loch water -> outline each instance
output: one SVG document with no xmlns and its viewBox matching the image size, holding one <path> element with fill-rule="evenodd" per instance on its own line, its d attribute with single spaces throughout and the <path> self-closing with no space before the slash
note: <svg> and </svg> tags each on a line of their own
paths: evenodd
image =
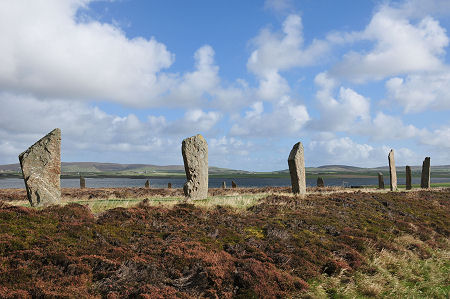
<svg viewBox="0 0 450 299">
<path fill-rule="evenodd" d="M 225 178 L 221 178 L 209 177 L 209 188 L 220 188 L 224 180 L 226 183 L 227 187 L 231 187 L 231 180 L 235 181 L 239 187 L 265 187 L 269 186 L 278 187 L 285 187 L 290 186 L 290 177 L 278 177 L 274 178 L 256 177 L 235 178 L 231 177 Z M 113 188 L 136 187 L 143 187 L 147 178 L 86 178 L 86 187 L 91 188 Z M 325 186 L 343 186 L 345 187 L 358 186 L 378 185 L 378 181 L 377 177 L 371 177 L 367 178 L 324 178 Z M 172 183 L 172 188 L 182 188 L 187 179 L 181 177 L 166 177 L 162 178 L 149 178 L 151 188 L 166 188 L 168 183 Z M 0 188 L 25 188 L 23 179 L 17 178 L 0 178 Z M 61 187 L 66 188 L 79 188 L 79 178 L 61 178 Z M 437 183 L 450 182 L 450 178 L 435 178 L 431 177 L 431 183 Z M 316 178 L 307 178 L 306 181 L 307 186 L 316 186 Z M 412 177 L 412 184 L 420 184 L 420 178 Z M 405 185 L 405 178 L 398 178 L 398 185 Z M 389 178 L 384 178 L 386 188 L 389 188 Z"/>
</svg>

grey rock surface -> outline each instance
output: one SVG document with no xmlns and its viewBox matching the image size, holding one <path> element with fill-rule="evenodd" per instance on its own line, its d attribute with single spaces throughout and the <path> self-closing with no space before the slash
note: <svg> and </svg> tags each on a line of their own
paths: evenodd
<svg viewBox="0 0 450 299">
<path fill-rule="evenodd" d="M 406 166 L 405 172 L 406 182 L 406 190 L 411 190 L 412 188 L 412 181 L 411 172 L 411 168 L 410 166 Z"/>
<path fill-rule="evenodd" d="M 80 176 L 80 188 L 83 189 L 86 187 L 86 182 L 84 177 Z"/>
<path fill-rule="evenodd" d="M 378 175 L 378 188 L 380 189 L 384 189 L 385 187 L 384 182 L 384 178 L 383 173 L 379 172 Z"/>
<path fill-rule="evenodd" d="M 232 180 L 231 184 L 232 188 L 237 188 L 237 185 L 234 180 L 233 182 Z"/>
<path fill-rule="evenodd" d="M 182 152 L 187 181 L 183 188 L 185 196 L 189 199 L 193 199 L 194 200 L 207 198 L 208 190 L 208 146 L 206 141 L 202 135 L 198 134 L 198 135 L 184 139 L 182 143 Z"/>
<path fill-rule="evenodd" d="M 317 187 L 324 187 L 324 181 L 322 177 L 318 177 L 317 180 Z"/>
<path fill-rule="evenodd" d="M 146 189 L 150 188 L 150 181 L 147 179 L 145 183 L 145 188 L 148 188 Z"/>
<path fill-rule="evenodd" d="M 430 157 L 426 157 L 423 162 L 422 168 L 421 181 L 421 188 L 430 188 Z"/>
<path fill-rule="evenodd" d="M 391 149 L 388 155 L 389 168 L 390 178 L 390 190 L 392 191 L 396 191 L 397 189 L 397 178 L 395 164 L 394 151 L 395 150 Z"/>
<path fill-rule="evenodd" d="M 57 128 L 52 131 L 38 141 L 25 151 L 19 155 L 19 159 L 26 188 L 28 200 L 32 206 L 42 206 L 60 203 L 61 193 L 60 183 L 61 165 L 60 157 L 61 139 L 61 130 Z"/>
<path fill-rule="evenodd" d="M 222 183 L 222 188 L 225 189 L 226 189 L 226 183 L 224 180 Z"/>
<path fill-rule="evenodd" d="M 305 172 L 304 151 L 303 146 L 301 142 L 297 142 L 293 147 L 288 158 L 288 164 L 290 173 L 292 190 L 293 194 L 298 194 L 302 196 L 306 195 L 306 183 Z"/>
</svg>

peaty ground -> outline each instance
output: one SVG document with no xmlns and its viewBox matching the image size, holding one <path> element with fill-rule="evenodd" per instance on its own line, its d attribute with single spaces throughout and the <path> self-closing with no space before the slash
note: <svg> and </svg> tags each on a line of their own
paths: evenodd
<svg viewBox="0 0 450 299">
<path fill-rule="evenodd" d="M 243 189 L 212 189 L 207 200 L 185 203 L 180 189 L 63 189 L 64 205 L 38 209 L 26 207 L 25 192 L 21 190 L 0 190 L 0 298 L 44 297 L 143 298 L 263 298 L 384 297 L 414 297 L 445 298 L 449 296 L 449 277 L 450 189 L 404 192 L 347 192 L 337 189 L 311 189 L 305 200 L 292 196 L 287 188 Z"/>
</svg>

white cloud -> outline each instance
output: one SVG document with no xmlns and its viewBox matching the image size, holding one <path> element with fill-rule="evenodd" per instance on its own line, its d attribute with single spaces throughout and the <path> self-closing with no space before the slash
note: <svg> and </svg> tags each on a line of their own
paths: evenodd
<svg viewBox="0 0 450 299">
<path fill-rule="evenodd" d="M 405 78 L 395 77 L 390 79 L 386 82 L 386 86 L 389 97 L 395 100 L 404 107 L 404 113 L 420 112 L 430 108 L 434 110 L 450 109 L 450 71 L 447 70 L 442 72 L 427 74 L 415 74 L 409 75 Z"/>
<path fill-rule="evenodd" d="M 377 166 L 376 161 L 374 164 L 368 165 L 369 158 L 374 154 L 375 149 L 370 145 L 357 143 L 348 137 L 339 138 L 329 134 L 323 134 L 318 136 L 319 138 L 310 142 L 308 145 L 309 152 L 314 153 L 314 159 L 318 161 L 311 161 L 315 164 L 321 165 L 330 164 L 343 164 L 355 166 L 357 165 L 366 167 Z"/>
<path fill-rule="evenodd" d="M 247 66 L 249 70 L 258 75 L 263 76 L 274 71 L 282 71 L 301 66 L 306 66 L 314 64 L 329 50 L 327 42 L 317 40 L 313 40 L 311 44 L 307 47 L 304 46 L 303 29 L 301 18 L 300 16 L 293 14 L 287 17 L 283 24 L 282 35 L 274 33 L 267 29 L 262 30 L 258 36 L 253 39 L 253 43 L 256 48 L 252 53 L 248 61 Z"/>
<path fill-rule="evenodd" d="M 264 3 L 264 8 L 270 10 L 272 10 L 277 13 L 282 14 L 287 12 L 288 11 L 293 9 L 293 1 L 291 0 L 266 0 Z"/>
<path fill-rule="evenodd" d="M 309 153 L 315 153 L 311 162 L 316 165 L 335 164 L 356 166 L 363 167 L 373 167 L 386 166 L 388 163 L 388 154 L 391 148 L 394 148 L 396 165 L 420 165 L 422 157 L 414 151 L 406 147 L 399 147 L 383 145 L 372 145 L 365 143 L 359 143 L 349 137 L 338 137 L 329 133 L 323 133 L 318 135 L 309 143 L 307 148 Z"/>
<path fill-rule="evenodd" d="M 274 104 L 272 111 L 264 113 L 264 104 L 261 102 L 257 102 L 251 105 L 249 110 L 246 112 L 244 117 L 235 119 L 235 123 L 230 130 L 230 136 L 244 136 L 267 137 L 283 137 L 298 134 L 300 131 L 310 119 L 310 117 L 305 106 L 300 104 L 295 104 L 289 97 L 284 96 L 278 103 Z"/>
<path fill-rule="evenodd" d="M 448 150 L 447 151 L 447 156 L 450 156 L 448 152 L 450 148 L 450 126 L 444 126 L 431 132 L 428 132 L 422 136 L 421 140 L 421 143 L 435 147 Z"/>
<path fill-rule="evenodd" d="M 450 2 L 447 0 L 408 0 L 398 4 L 394 6 L 396 10 L 403 15 L 414 18 L 421 18 L 428 15 L 432 14 L 443 15 L 450 15 Z"/>
<path fill-rule="evenodd" d="M 182 118 L 171 121 L 167 121 L 163 116 L 149 116 L 145 121 L 141 121 L 136 115 L 131 114 L 121 117 L 107 113 L 96 107 L 89 106 L 84 103 L 59 100 L 40 100 L 30 96 L 16 95 L 8 93 L 0 93 L 0 137 L 2 148 L 1 152 L 0 163 L 13 163 L 17 161 L 17 156 L 42 136 L 56 127 L 62 128 L 62 151 L 63 157 L 81 156 L 85 153 L 95 156 L 100 161 L 104 161 L 108 157 L 120 162 L 129 161 L 137 162 L 138 157 L 143 158 L 147 163 L 164 162 L 168 163 L 181 162 L 179 158 L 179 148 L 182 138 L 189 134 L 193 135 L 199 132 L 209 133 L 215 126 L 222 116 L 216 111 L 188 110 Z M 133 153 L 124 156 L 120 152 Z M 144 157 L 150 153 L 152 157 Z"/>
<path fill-rule="evenodd" d="M 31 1 L 19 0 L 15 1 L 1 1 L 0 7 L 0 86 L 3 90 L 18 91 L 26 90 L 42 97 L 51 97 L 89 99 L 110 99 L 124 104 L 138 106 L 151 106 L 156 97 L 166 91 L 170 84 L 170 79 L 166 76 L 157 74 L 162 70 L 169 67 L 174 62 L 174 55 L 169 52 L 165 46 L 154 39 L 135 38 L 129 39 L 118 27 L 93 20 L 77 20 L 76 15 L 79 10 L 87 6 L 90 1 L 61 0 Z"/>
<path fill-rule="evenodd" d="M 236 155 L 241 156 L 247 156 L 253 144 L 251 142 L 232 137 L 223 136 L 220 138 L 211 138 L 209 141 L 209 150 L 212 156 L 218 156 L 222 156 L 222 158 L 227 155 L 229 161 L 233 161 Z"/>
<path fill-rule="evenodd" d="M 364 126 L 356 128 L 352 132 L 362 135 L 370 137 L 370 139 L 375 141 L 388 140 L 404 140 L 418 137 L 422 135 L 425 131 L 419 129 L 412 125 L 405 125 L 401 119 L 401 118 L 389 115 L 386 114 L 380 111 L 376 115 L 371 121 L 371 122 Z"/>
<path fill-rule="evenodd" d="M 288 83 L 280 74 L 281 71 L 285 71 L 297 67 L 313 65 L 328 52 L 329 48 L 327 42 L 319 40 L 313 40 L 309 46 L 304 47 L 303 28 L 300 16 L 293 14 L 287 17 L 283 24 L 282 34 L 274 33 L 267 29 L 263 29 L 256 38 L 253 39 L 252 43 L 255 48 L 250 57 L 247 63 L 247 68 L 252 72 L 257 75 L 260 81 L 259 89 L 256 94 L 263 100 L 277 100 L 283 95 L 287 94 L 290 89 Z"/>
<path fill-rule="evenodd" d="M 319 88 L 316 94 L 316 98 L 318 102 L 320 114 L 320 119 L 315 120 L 311 124 L 312 127 L 320 130 L 341 131 L 347 131 L 357 126 L 366 124 L 370 119 L 370 101 L 368 99 L 349 88 L 340 87 L 337 100 L 333 95 L 334 91 L 339 83 L 334 79 L 329 77 L 327 73 L 320 73 L 315 78 L 315 83 Z"/>
<path fill-rule="evenodd" d="M 171 123 L 166 126 L 165 131 L 169 133 L 178 135 L 185 134 L 189 134 L 193 135 L 200 132 L 205 133 L 211 131 L 221 118 L 221 113 L 214 111 L 205 112 L 202 110 L 196 109 L 186 111 L 184 117 Z"/>
<path fill-rule="evenodd" d="M 445 52 L 444 48 L 448 46 L 449 42 L 445 29 L 433 18 L 429 16 L 424 17 L 417 23 L 412 23 L 402 11 L 384 5 L 376 12 L 371 21 L 363 32 L 354 33 L 350 36 L 354 40 L 366 40 L 375 42 L 374 47 L 367 52 L 359 52 L 351 51 L 345 55 L 343 61 L 334 67 L 331 71 L 333 75 L 349 79 L 358 82 L 369 80 L 378 80 L 389 76 L 422 71 L 433 71 L 441 69 L 443 65 L 442 56 Z"/>
</svg>

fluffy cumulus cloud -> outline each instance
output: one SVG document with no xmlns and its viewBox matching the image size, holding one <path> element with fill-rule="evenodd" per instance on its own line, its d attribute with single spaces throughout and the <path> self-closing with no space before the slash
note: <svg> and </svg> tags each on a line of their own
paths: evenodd
<svg viewBox="0 0 450 299">
<path fill-rule="evenodd" d="M 253 39 L 252 43 L 255 49 L 251 54 L 246 67 L 252 72 L 257 75 L 260 81 L 258 96 L 264 100 L 276 100 L 282 95 L 289 91 L 289 87 L 286 80 L 280 74 L 281 71 L 285 71 L 297 67 L 309 66 L 316 63 L 329 49 L 327 42 L 320 40 L 313 40 L 309 46 L 304 45 L 303 29 L 301 17 L 293 13 L 287 17 L 283 23 L 282 29 L 282 33 L 275 33 L 267 29 L 263 29 L 258 36 Z"/>
<path fill-rule="evenodd" d="M 427 131 L 424 135 L 423 133 L 421 137 L 421 142 L 424 144 L 439 148 L 447 151 L 447 156 L 449 156 L 450 158 L 450 154 L 448 150 L 450 149 L 450 126 L 444 126 L 442 127 L 434 130 L 430 132 Z"/>
<path fill-rule="evenodd" d="M 337 164 L 360 165 L 366 163 L 373 154 L 375 150 L 371 145 L 357 143 L 348 137 L 337 137 L 333 134 L 329 133 L 323 133 L 318 135 L 316 139 L 311 141 L 308 145 L 308 151 L 315 154 L 313 158 L 317 160 L 312 162 L 315 164 L 319 163 L 323 165 L 326 164 Z M 369 166 L 375 166 L 377 164 Z M 318 160 L 320 156 L 320 161 Z"/>
<path fill-rule="evenodd" d="M 268 112 L 264 112 L 264 104 L 261 102 L 256 102 L 246 111 L 244 116 L 235 118 L 234 123 L 230 130 L 230 136 L 273 137 L 281 137 L 299 134 L 301 130 L 310 119 L 310 117 L 305 106 L 304 105 L 293 103 L 295 102 L 286 96 L 272 107 L 272 111 Z"/>
<path fill-rule="evenodd" d="M 307 146 L 308 153 L 314 153 L 312 162 L 317 165 L 332 164 L 343 164 L 364 167 L 374 167 L 385 166 L 387 163 L 387 156 L 391 148 L 394 148 L 395 153 L 396 165 L 419 165 L 422 158 L 418 153 L 406 147 L 402 146 L 398 147 L 394 146 L 388 146 L 384 144 L 373 145 L 366 143 L 360 143 L 349 137 L 339 137 L 331 133 L 321 133 L 314 138 Z"/>
<path fill-rule="evenodd" d="M 373 48 L 366 51 L 350 51 L 344 57 L 343 61 L 334 67 L 332 74 L 359 82 L 372 79 L 378 80 L 389 76 L 422 71 L 435 71 L 441 69 L 443 62 L 442 58 L 449 41 L 445 30 L 436 19 L 426 15 L 417 22 L 413 22 L 403 10 L 384 5 L 375 14 L 364 31 L 350 34 L 350 41 L 366 40 L 374 43 Z"/>
<path fill-rule="evenodd" d="M 356 126 L 366 125 L 370 119 L 370 101 L 368 99 L 349 88 L 340 87 L 337 99 L 333 95 L 338 84 L 335 79 L 329 77 L 327 73 L 320 73 L 315 78 L 315 83 L 319 89 L 316 94 L 316 98 L 320 112 L 320 118 L 312 123 L 312 127 L 320 130 L 331 131 L 348 131 Z"/>
<path fill-rule="evenodd" d="M 450 69 L 443 70 L 445 71 L 426 74 L 414 74 L 406 76 L 406 78 L 396 77 L 389 79 L 386 83 L 386 87 L 390 98 L 395 100 L 404 108 L 404 112 L 409 113 L 414 113 L 421 112 L 427 109 L 439 110 L 446 109 L 450 109 Z"/>
<path fill-rule="evenodd" d="M 159 160 L 168 163 L 180 163 L 179 147 L 181 140 L 194 131 L 208 134 L 220 118 L 219 114 L 213 111 L 189 110 L 180 120 L 168 121 L 162 116 L 150 116 L 145 120 L 140 120 L 134 113 L 122 117 L 107 113 L 96 107 L 90 106 L 85 103 L 57 100 L 45 101 L 29 96 L 0 93 L 0 138 L 2 142 L 0 163 L 11 163 L 17 161 L 17 156 L 31 144 L 56 127 L 61 127 L 63 140 L 62 145 L 63 156 L 70 157 L 87 151 L 99 160 L 104 161 L 109 157 L 116 157 L 118 153 L 132 153 L 143 156 L 147 163 L 154 163 Z M 119 154 L 124 161 L 134 161 L 132 156 Z M 153 156 L 146 156 L 151 152 Z"/>
<path fill-rule="evenodd" d="M 444 24 L 439 22 L 439 16 L 450 15 L 448 0 L 412 0 L 384 3 L 377 8 L 363 31 L 341 32 L 333 31 L 323 39 L 305 40 L 302 17 L 294 10 L 296 3 L 290 0 L 266 0 L 264 7 L 284 17 L 279 31 L 266 26 L 249 41 L 250 51 L 246 66 L 249 77 L 222 79 L 213 46 L 199 43 L 192 68 L 175 73 L 171 69 L 176 55 L 155 37 L 128 37 L 120 27 L 91 18 L 85 14 L 94 0 L 0 1 L 0 163 L 16 162 L 18 154 L 48 131 L 60 126 L 63 133 L 63 160 L 87 160 L 175 164 L 181 164 L 180 143 L 183 138 L 200 132 L 208 138 L 212 166 L 253 169 L 261 167 L 285 168 L 285 143 L 289 138 L 303 139 L 312 164 L 346 164 L 364 166 L 377 166 L 386 164 L 386 155 L 392 143 L 400 163 L 419 164 L 421 153 L 430 153 L 449 158 L 450 132 L 448 124 L 433 124 L 433 128 L 417 127 L 408 113 L 420 113 L 429 109 L 450 109 L 450 68 L 447 64 L 449 39 Z M 388 105 L 393 110 L 386 112 L 381 100 L 391 100 L 403 107 L 403 116 L 396 105 Z M 299 86 L 299 75 L 307 82 L 314 79 L 312 86 Z M 131 111 L 122 115 L 114 110 L 124 106 Z M 162 108 L 170 113 L 158 114 L 149 108 Z M 372 93 L 374 85 L 384 88 Z"/>
<path fill-rule="evenodd" d="M 1 1 L 0 6 L 0 63 L 2 67 L 0 71 L 0 86 L 3 90 L 18 91 L 26 90 L 42 97 L 57 97 L 85 99 L 106 99 L 137 106 L 146 106 L 151 104 L 155 97 L 163 93 L 169 86 L 170 78 L 157 73 L 170 66 L 174 60 L 174 55 L 167 50 L 165 46 L 154 39 L 137 38 L 129 39 L 118 27 L 90 19 L 84 20 L 77 19 L 77 12 L 88 5 L 88 0 L 67 0 L 29 1 L 18 0 L 16 1 Z"/>
<path fill-rule="evenodd" d="M 272 10 L 277 13 L 280 14 L 286 13 L 288 11 L 292 10 L 294 6 L 292 0 L 266 0 L 264 3 L 264 8 L 268 10 Z"/>
</svg>

